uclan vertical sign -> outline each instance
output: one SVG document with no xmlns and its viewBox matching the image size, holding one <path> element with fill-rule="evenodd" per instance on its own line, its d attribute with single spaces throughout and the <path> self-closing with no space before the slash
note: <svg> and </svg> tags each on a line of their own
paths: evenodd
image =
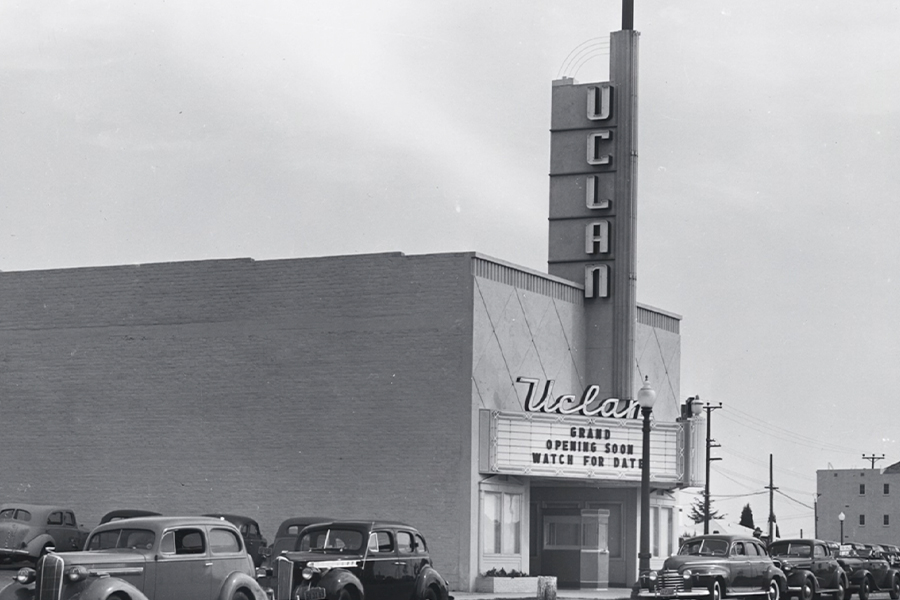
<svg viewBox="0 0 900 600">
<path fill-rule="evenodd" d="M 548 269 L 549 273 L 584 285 L 586 336 L 586 380 L 599 383 L 601 396 L 634 399 L 635 372 L 634 333 L 636 318 L 636 255 L 635 222 L 637 158 L 637 65 L 638 33 L 630 29 L 611 33 L 610 82 L 580 84 L 570 77 L 554 81 L 552 92 L 549 238 Z"/>
</svg>

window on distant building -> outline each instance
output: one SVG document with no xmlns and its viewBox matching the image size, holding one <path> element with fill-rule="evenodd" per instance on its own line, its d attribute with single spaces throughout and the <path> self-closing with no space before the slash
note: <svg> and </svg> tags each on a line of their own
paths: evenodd
<svg viewBox="0 0 900 600">
<path fill-rule="evenodd" d="M 861 526 L 865 526 L 865 516 L 864 514 L 860 514 L 859 517 L 859 525 Z"/>
<path fill-rule="evenodd" d="M 865 484 L 860 484 L 859 487 L 859 494 L 861 495 L 865 495 Z"/>
<path fill-rule="evenodd" d="M 888 514 L 884 514 L 886 515 L 883 515 L 883 525 L 885 526 L 889 526 L 890 524 L 890 519 Z"/>
<path fill-rule="evenodd" d="M 884 495 L 889 495 L 890 491 L 890 484 L 888 483 L 884 483 L 883 486 L 883 491 Z"/>
</svg>

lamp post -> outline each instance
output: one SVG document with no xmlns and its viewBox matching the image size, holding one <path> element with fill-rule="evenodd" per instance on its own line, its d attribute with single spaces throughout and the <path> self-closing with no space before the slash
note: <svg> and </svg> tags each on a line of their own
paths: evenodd
<svg viewBox="0 0 900 600">
<path fill-rule="evenodd" d="M 843 545 L 844 537 L 844 521 L 846 517 L 843 511 L 841 511 L 838 516 L 840 524 L 840 544 Z"/>
<path fill-rule="evenodd" d="M 650 466 L 650 417 L 656 398 L 656 394 L 649 382 L 649 377 L 645 376 L 643 387 L 638 391 L 637 400 L 640 406 L 643 419 L 643 426 L 641 474 L 641 529 L 639 555 L 639 575 L 650 570 L 649 527 L 650 514 L 649 510 L 650 496 L 649 488 Z"/>
</svg>

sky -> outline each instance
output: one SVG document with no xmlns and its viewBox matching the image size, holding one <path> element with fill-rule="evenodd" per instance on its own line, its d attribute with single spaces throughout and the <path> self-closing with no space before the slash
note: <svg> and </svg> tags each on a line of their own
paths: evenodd
<svg viewBox="0 0 900 600">
<path fill-rule="evenodd" d="M 608 34 L 621 28 L 621 5 L 618 1 L 446 0 L 299 0 L 10 0 L 0 6 L 0 270 L 9 271 L 244 257 L 267 259 L 397 251 L 409 254 L 476 251 L 546 273 L 551 81 L 565 75 L 584 83 L 608 80 Z M 885 455 L 877 469 L 900 461 L 894 391 L 900 387 L 900 248 L 896 233 L 900 217 L 900 3 L 880 0 L 719 1 L 635 0 L 634 28 L 639 31 L 638 301 L 682 315 L 681 392 L 724 407 L 712 413 L 713 436 L 719 444 L 710 484 L 714 507 L 736 521 L 748 502 L 759 525 L 768 513 L 769 455 L 774 464 L 775 513 L 782 535 L 812 535 L 816 469 L 870 467 L 862 455 Z"/>
</svg>

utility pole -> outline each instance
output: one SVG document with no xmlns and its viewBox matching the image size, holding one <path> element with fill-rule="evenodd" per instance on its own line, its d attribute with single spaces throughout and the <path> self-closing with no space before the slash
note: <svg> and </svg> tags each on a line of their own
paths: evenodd
<svg viewBox="0 0 900 600">
<path fill-rule="evenodd" d="M 706 472 L 704 494 L 704 534 L 709 534 L 710 508 L 710 465 L 712 461 L 722 459 L 719 457 L 711 457 L 711 449 L 721 446 L 711 438 L 711 414 L 713 410 L 722 408 L 721 402 L 716 406 L 708 405 L 703 408 L 706 412 L 707 425 L 706 446 Z M 695 399 L 700 399 L 698 394 Z"/>
<path fill-rule="evenodd" d="M 779 489 L 773 485 L 773 455 L 770 453 L 769 470 L 770 476 L 768 489 L 769 491 L 769 506 L 768 529 L 768 543 L 774 542 L 775 526 L 774 503 L 774 490 Z"/>
<path fill-rule="evenodd" d="M 864 460 L 868 460 L 871 461 L 871 468 L 874 469 L 874 467 L 875 461 L 879 460 L 883 460 L 885 457 L 884 453 L 880 456 L 875 456 L 874 454 L 871 456 L 867 456 L 863 453 L 862 457 Z"/>
</svg>

